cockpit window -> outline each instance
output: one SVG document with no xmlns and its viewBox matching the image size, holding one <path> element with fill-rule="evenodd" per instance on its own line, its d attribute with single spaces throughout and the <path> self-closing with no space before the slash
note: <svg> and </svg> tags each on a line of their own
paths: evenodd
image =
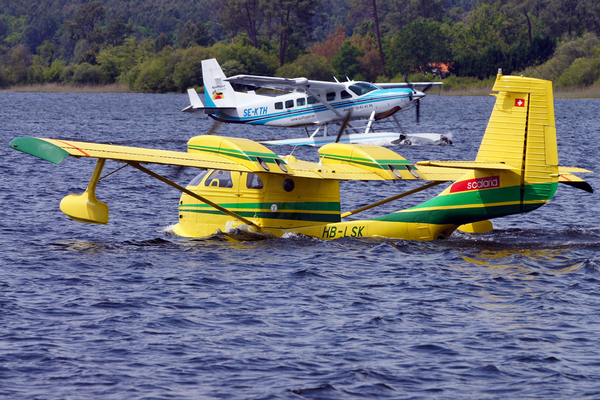
<svg viewBox="0 0 600 400">
<path fill-rule="evenodd" d="M 247 181 L 246 184 L 248 189 L 262 189 L 264 185 L 260 177 L 256 174 L 252 173 L 248 173 L 247 177 Z"/>
<path fill-rule="evenodd" d="M 361 96 L 375 90 L 377 90 L 381 88 L 373 84 L 365 82 L 358 82 L 348 87 L 351 91 L 355 93 L 356 95 Z"/>
<path fill-rule="evenodd" d="M 202 180 L 206 175 L 208 172 L 208 170 L 203 170 L 187 185 L 190 186 L 197 186 Z"/>
<path fill-rule="evenodd" d="M 231 172 L 227 171 L 215 170 L 211 174 L 205 181 L 205 186 L 213 187 L 214 186 L 224 188 L 229 188 L 233 187 L 233 183 L 231 177 Z"/>
</svg>

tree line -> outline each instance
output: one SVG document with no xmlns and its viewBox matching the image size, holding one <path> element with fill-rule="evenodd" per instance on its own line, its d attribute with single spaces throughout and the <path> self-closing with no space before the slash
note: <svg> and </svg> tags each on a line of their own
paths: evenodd
<svg viewBox="0 0 600 400">
<path fill-rule="evenodd" d="M 109 0 L 80 3 L 75 0 L 36 0 L 30 3 L 0 0 L 0 87 L 27 84 L 60 83 L 80 85 L 125 84 L 133 91 L 150 92 L 184 91 L 191 86 L 202 86 L 200 60 L 216 57 L 228 76 L 242 73 L 329 80 L 333 77 L 372 81 L 420 80 L 451 76 L 484 79 L 496 74 L 499 67 L 507 74 L 523 71 L 551 79 L 568 88 L 599 83 L 600 67 L 600 2 L 592 0 L 443 0 L 200 0 L 193 2 L 174 1 L 168 7 L 165 2 L 149 0 L 143 2 Z"/>
</svg>

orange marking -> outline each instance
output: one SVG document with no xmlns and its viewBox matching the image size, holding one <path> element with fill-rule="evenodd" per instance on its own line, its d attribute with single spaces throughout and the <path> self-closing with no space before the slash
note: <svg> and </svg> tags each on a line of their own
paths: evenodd
<svg viewBox="0 0 600 400">
<path fill-rule="evenodd" d="M 572 181 L 564 175 L 560 174 L 561 177 L 570 182 Z"/>
<path fill-rule="evenodd" d="M 71 144 L 60 140 L 55 140 L 61 143 L 65 144 L 79 151 L 85 155 L 87 157 L 92 157 L 89 154 L 82 150 Z"/>
</svg>

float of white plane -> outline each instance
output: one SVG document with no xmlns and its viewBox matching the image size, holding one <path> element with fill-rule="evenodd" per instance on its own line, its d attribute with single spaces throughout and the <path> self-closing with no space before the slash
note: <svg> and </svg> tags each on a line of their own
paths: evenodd
<svg viewBox="0 0 600 400">
<path fill-rule="evenodd" d="M 201 61 L 205 95 L 203 103 L 195 89 L 187 89 L 191 105 L 181 111 L 207 115 L 220 122 L 285 127 L 307 127 L 307 137 L 296 139 L 265 141 L 261 143 L 276 145 L 307 145 L 318 146 L 335 141 L 337 136 L 328 134 L 328 127 L 332 124 L 341 125 L 344 119 L 349 132 L 336 139 L 341 143 L 368 143 L 381 145 L 423 143 L 449 144 L 451 137 L 438 134 L 404 134 L 395 116 L 398 111 L 404 111 L 416 107 L 418 119 L 420 101 L 425 95 L 423 91 L 431 87 L 441 85 L 441 82 L 414 83 L 396 83 L 374 84 L 349 80 L 345 82 L 327 82 L 297 78 L 293 79 L 250 75 L 239 75 L 227 78 L 215 58 Z M 254 91 L 240 92 L 234 90 L 232 84 L 237 84 L 278 90 L 285 93 L 278 95 L 268 95 L 258 94 Z M 392 116 L 400 132 L 376 132 L 373 128 L 373 123 Z M 315 128 L 311 135 L 308 130 L 309 126 Z"/>
</svg>

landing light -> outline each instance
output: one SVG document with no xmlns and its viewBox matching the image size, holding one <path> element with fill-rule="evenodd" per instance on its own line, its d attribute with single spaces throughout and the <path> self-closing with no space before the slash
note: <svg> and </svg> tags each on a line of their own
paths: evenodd
<svg viewBox="0 0 600 400">
<path fill-rule="evenodd" d="M 269 167 L 265 161 L 259 157 L 256 157 L 257 161 L 261 167 L 267 171 L 270 171 Z"/>
<path fill-rule="evenodd" d="M 391 165 L 388 165 L 389 168 L 393 173 L 396 177 L 401 178 L 402 178 L 401 174 L 400 173 L 396 168 Z"/>
<path fill-rule="evenodd" d="M 279 168 L 285 173 L 289 172 L 288 171 L 285 165 L 281 160 L 277 159 L 275 159 L 275 161 Z"/>
</svg>

